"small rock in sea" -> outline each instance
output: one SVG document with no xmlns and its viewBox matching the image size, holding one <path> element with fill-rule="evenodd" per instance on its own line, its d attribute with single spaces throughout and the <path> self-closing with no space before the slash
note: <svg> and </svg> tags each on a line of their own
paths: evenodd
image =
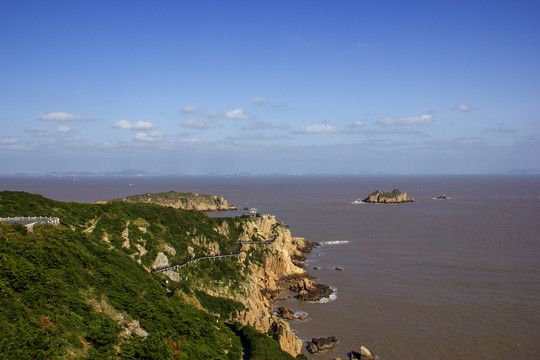
<svg viewBox="0 0 540 360">
<path fill-rule="evenodd" d="M 316 270 L 320 270 L 322 268 L 317 266 L 312 269 Z"/>
<path fill-rule="evenodd" d="M 334 336 L 329 336 L 331 337 L 323 338 L 313 338 L 311 342 L 308 347 L 308 351 L 313 354 L 323 350 L 331 349 L 336 345 L 338 341 L 336 337 Z"/>
<path fill-rule="evenodd" d="M 360 351 L 361 352 L 351 351 L 349 354 L 351 360 L 375 360 L 378 358 L 374 356 L 370 350 L 363 346 L 361 346 Z"/>
<path fill-rule="evenodd" d="M 336 267 L 335 270 L 338 271 L 342 271 L 345 270 L 341 267 Z"/>
<path fill-rule="evenodd" d="M 308 345 L 307 350 L 312 354 L 317 353 L 319 351 L 317 346 L 312 342 Z"/>
</svg>

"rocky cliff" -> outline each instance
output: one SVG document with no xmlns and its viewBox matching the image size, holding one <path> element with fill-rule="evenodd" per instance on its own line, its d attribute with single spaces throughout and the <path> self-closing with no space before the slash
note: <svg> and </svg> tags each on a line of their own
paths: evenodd
<svg viewBox="0 0 540 360">
<path fill-rule="evenodd" d="M 246 275 L 246 279 L 240 284 L 240 288 L 235 290 L 225 284 L 218 286 L 211 286 L 199 284 L 194 286 L 212 296 L 231 299 L 240 302 L 245 306 L 245 310 L 238 312 L 230 320 L 253 326 L 258 330 L 265 333 L 269 332 L 273 333 L 282 349 L 295 357 L 299 354 L 303 343 L 291 330 L 289 324 L 272 311 L 272 302 L 280 291 L 279 283 L 290 278 L 302 278 L 308 276 L 307 272 L 293 262 L 293 258 L 302 257 L 302 252 L 310 249 L 309 242 L 302 238 L 292 237 L 289 229 L 283 224 L 270 215 L 263 215 L 259 217 L 244 219 L 242 232 L 239 237 L 239 241 L 265 241 L 275 239 L 272 244 L 243 244 L 237 259 Z M 231 230 L 226 224 L 214 230 L 225 236 L 229 237 Z M 173 280 L 178 280 L 176 273 L 170 271 L 165 273 Z M 256 254 L 261 254 L 260 258 L 255 259 Z M 167 255 L 163 253 L 159 253 L 161 257 Z M 163 262 L 162 258 L 155 261 Z M 254 247 L 257 251 L 252 251 Z"/>
<path fill-rule="evenodd" d="M 171 191 L 164 193 L 150 193 L 130 196 L 118 199 L 100 201 L 94 202 L 97 204 L 105 204 L 113 202 L 144 203 L 149 203 L 176 208 L 177 209 L 208 211 L 219 211 L 236 210 L 234 206 L 228 204 L 227 200 L 220 196 L 199 194 L 197 193 Z"/>
<path fill-rule="evenodd" d="M 399 203 L 414 202 L 414 199 L 408 198 L 407 194 L 395 188 L 391 193 L 378 190 L 372 193 L 362 201 L 369 203 Z"/>
</svg>

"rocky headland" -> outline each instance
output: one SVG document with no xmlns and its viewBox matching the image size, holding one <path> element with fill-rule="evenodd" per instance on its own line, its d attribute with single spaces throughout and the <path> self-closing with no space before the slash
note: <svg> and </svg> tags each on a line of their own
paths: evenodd
<svg viewBox="0 0 540 360">
<path fill-rule="evenodd" d="M 117 199 L 98 201 L 94 204 L 106 204 L 114 202 L 141 203 L 148 203 L 180 209 L 206 211 L 223 211 L 236 210 L 236 207 L 228 204 L 227 200 L 220 196 L 200 194 L 189 192 L 170 191 L 163 193 L 149 193 L 125 197 Z"/>
<path fill-rule="evenodd" d="M 373 192 L 362 201 L 368 203 L 402 203 L 413 202 L 416 200 L 409 198 L 405 192 L 401 192 L 399 189 L 395 189 L 391 192 L 388 192 L 377 190 Z"/>
<path fill-rule="evenodd" d="M 302 342 L 292 331 L 287 320 L 294 320 L 298 318 L 284 308 L 282 312 L 273 311 L 273 302 L 278 299 L 283 288 L 287 283 L 296 282 L 303 285 L 298 287 L 299 299 L 315 301 L 333 291 L 325 285 L 317 284 L 309 279 L 310 275 L 300 266 L 299 259 L 305 259 L 304 253 L 310 251 L 314 245 L 303 238 L 292 236 L 287 226 L 269 215 L 262 215 L 255 218 L 244 219 L 243 228 L 238 240 L 247 243 L 242 244 L 237 260 L 244 269 L 245 279 L 237 290 L 225 283 L 218 286 L 208 286 L 208 284 L 192 284 L 192 287 L 198 288 L 211 296 L 230 299 L 242 303 L 246 309 L 232 315 L 229 321 L 237 321 L 244 325 L 250 325 L 264 333 L 273 333 L 275 338 L 283 350 L 294 356 L 300 354 L 302 347 Z M 165 252 L 161 252 L 153 263 L 157 267 L 170 263 Z M 226 225 L 214 229 L 228 238 L 234 230 Z M 250 261 L 255 254 L 251 251 L 253 247 L 259 247 L 261 255 L 260 261 Z M 166 271 L 165 274 L 174 281 L 180 281 L 178 273 L 174 271 Z M 271 244 L 258 244 L 248 243 L 255 239 L 263 241 L 274 239 Z M 219 249 L 214 246 L 213 252 L 220 253 Z"/>
</svg>

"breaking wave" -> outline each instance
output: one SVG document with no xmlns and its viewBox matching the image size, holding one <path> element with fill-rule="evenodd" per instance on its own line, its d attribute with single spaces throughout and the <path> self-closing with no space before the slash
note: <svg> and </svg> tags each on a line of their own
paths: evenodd
<svg viewBox="0 0 540 360">
<path fill-rule="evenodd" d="M 334 245 L 347 244 L 351 242 L 348 240 L 333 240 L 335 241 L 331 241 L 321 242 L 320 245 Z"/>
<path fill-rule="evenodd" d="M 333 290 L 332 294 L 328 297 L 322 298 L 318 301 L 316 302 L 321 303 L 328 303 L 333 301 L 337 299 L 338 295 L 337 294 L 337 288 L 333 287 L 330 288 Z"/>
</svg>

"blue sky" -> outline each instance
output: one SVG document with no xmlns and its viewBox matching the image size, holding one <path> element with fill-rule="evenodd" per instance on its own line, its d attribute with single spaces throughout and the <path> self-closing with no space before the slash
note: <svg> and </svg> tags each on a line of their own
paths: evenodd
<svg viewBox="0 0 540 360">
<path fill-rule="evenodd" d="M 540 170 L 540 1 L 390 1 L 378 0 L 334 1 L 29 1 L 0 1 L 0 173 L 66 171 L 104 171 L 134 168 L 151 172 L 197 174 L 220 173 L 402 173 L 497 173 L 516 168 Z"/>
</svg>

